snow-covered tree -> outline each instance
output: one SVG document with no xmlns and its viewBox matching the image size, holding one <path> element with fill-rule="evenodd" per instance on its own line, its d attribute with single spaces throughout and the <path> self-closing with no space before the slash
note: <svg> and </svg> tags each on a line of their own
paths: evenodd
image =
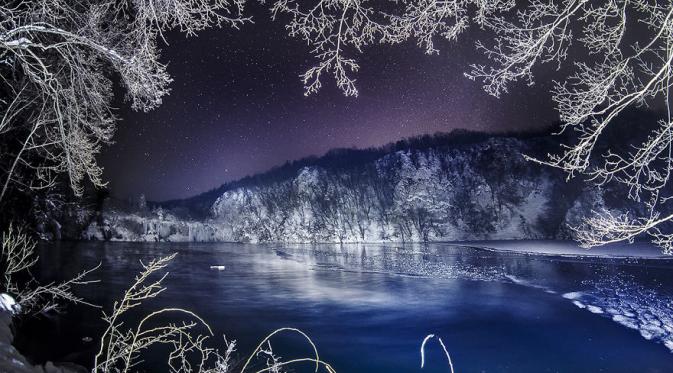
<svg viewBox="0 0 673 373">
<path fill-rule="evenodd" d="M 346 95 L 358 95 L 352 74 L 360 67 L 350 53 L 362 52 L 368 45 L 415 40 L 429 54 L 437 53 L 436 39 L 455 40 L 471 26 L 485 30 L 478 35 L 489 35 L 475 45 L 489 60 L 483 64 L 473 64 L 465 76 L 481 82 L 486 92 L 497 97 L 506 92 L 515 83 L 534 84 L 534 67 L 550 62 L 560 68 L 552 93 L 564 130 L 573 133 L 576 140 L 564 145 L 559 153 L 534 161 L 562 169 L 571 177 L 582 175 L 601 185 L 611 182 L 624 184 L 630 188 L 630 198 L 643 204 L 648 211 L 644 216 L 612 215 L 606 212 L 599 212 L 578 229 L 578 237 L 588 246 L 629 239 L 647 233 L 668 252 L 673 251 L 673 233 L 662 227 L 673 220 L 665 205 L 672 198 L 665 191 L 669 184 L 672 167 L 673 122 L 670 97 L 673 55 L 673 3 L 666 0 L 401 0 L 396 6 L 384 5 L 365 0 L 322 0 L 308 3 L 291 0 L 279 0 L 273 7 L 273 15 L 289 14 L 288 33 L 312 44 L 317 63 L 303 75 L 307 95 L 317 91 L 324 76 L 330 74 Z M 635 140 L 628 149 L 597 150 L 597 144 L 617 117 L 630 108 L 645 105 L 660 109 L 663 115 L 649 128 L 644 140 Z"/>
<path fill-rule="evenodd" d="M 10 0 L 0 3 L 0 150 L 2 154 L 0 201 L 12 186 L 27 190 L 50 188 L 55 184 L 57 174 L 67 174 L 70 186 L 76 195 L 81 195 L 84 180 L 88 179 L 96 186 L 103 186 L 102 170 L 95 160 L 101 145 L 111 142 L 116 120 L 111 103 L 113 96 L 113 83 L 119 83 L 133 109 L 147 111 L 157 107 L 169 90 L 171 79 L 159 58 L 158 41 L 166 30 L 177 29 L 190 36 L 207 27 L 226 25 L 237 27 L 248 19 L 241 15 L 243 0 L 94 0 L 85 2 L 65 0 Z"/>
<path fill-rule="evenodd" d="M 625 184 L 630 190 L 629 197 L 645 205 L 647 212 L 644 216 L 613 215 L 606 211 L 599 211 L 582 226 L 577 227 L 578 239 L 589 246 L 631 239 L 646 232 L 668 253 L 672 250 L 673 233 L 660 230 L 663 223 L 671 221 L 673 215 L 661 215 L 669 196 L 664 192 L 669 187 L 672 157 L 673 125 L 670 106 L 671 70 L 673 35 L 673 4 L 669 1 L 642 1 L 616 0 L 596 1 L 574 0 L 558 2 L 533 2 L 523 10 L 518 11 L 516 21 L 507 21 L 502 17 L 491 17 L 486 25 L 497 33 L 493 46 L 478 45 L 493 62 L 494 66 L 474 66 L 468 77 L 483 80 L 486 91 L 497 96 L 507 90 L 508 83 L 523 79 L 533 84 L 532 67 L 538 63 L 551 62 L 571 65 L 569 77 L 560 77 L 553 88 L 553 97 L 560 115 L 563 131 L 572 131 L 576 140 L 564 145 L 560 153 L 532 160 L 565 170 L 569 176 L 582 175 L 600 185 L 612 182 Z M 597 151 L 597 143 L 625 110 L 642 105 L 666 108 L 656 124 L 650 131 L 641 123 L 634 123 L 649 131 L 642 142 L 631 143 L 628 149 L 609 147 L 604 151 Z M 575 52 L 572 59 L 568 59 L 568 48 L 574 40 L 585 53 Z"/>
<path fill-rule="evenodd" d="M 429 54 L 438 53 L 437 39 L 455 40 L 472 26 L 485 30 L 477 35 L 487 35 L 476 44 L 490 62 L 472 65 L 465 76 L 483 83 L 485 91 L 498 97 L 516 83 L 534 84 L 534 67 L 548 62 L 563 67 L 552 93 L 565 131 L 575 133 L 576 142 L 565 144 L 560 153 L 532 160 L 565 170 L 571 176 L 584 175 L 601 185 L 612 181 L 629 186 L 631 199 L 644 203 L 648 212 L 643 216 L 613 215 L 599 212 L 577 235 L 588 245 L 633 238 L 646 232 L 668 251 L 673 250 L 673 235 L 661 227 L 673 219 L 665 206 L 671 197 L 665 193 L 670 181 L 673 131 L 669 97 L 673 38 L 673 4 L 668 0 L 407 0 L 380 3 L 366 0 L 277 0 L 270 4 L 272 17 L 284 21 L 289 34 L 310 44 L 317 62 L 302 75 L 307 95 L 319 91 L 326 76 L 331 76 L 346 95 L 358 95 L 353 75 L 360 67 L 352 54 L 364 51 L 367 46 L 381 43 L 394 44 L 413 40 Z M 21 189 L 51 188 L 59 174 L 66 174 L 74 194 L 82 194 L 83 182 L 88 179 L 97 187 L 105 184 L 95 157 L 102 145 L 110 142 L 115 128 L 115 116 L 111 106 L 113 82 L 119 82 L 133 109 L 147 111 L 161 104 L 171 80 L 159 58 L 158 42 L 165 30 L 176 29 L 190 35 L 210 26 L 229 25 L 235 27 L 249 19 L 242 15 L 243 0 L 97 0 L 82 2 L 63 0 L 9 0 L 0 5 L 0 138 L 1 163 L 0 201 L 12 185 Z M 596 145 L 617 117 L 632 106 L 652 105 L 663 113 L 642 142 L 633 143 L 633 148 L 598 151 Z"/>
</svg>

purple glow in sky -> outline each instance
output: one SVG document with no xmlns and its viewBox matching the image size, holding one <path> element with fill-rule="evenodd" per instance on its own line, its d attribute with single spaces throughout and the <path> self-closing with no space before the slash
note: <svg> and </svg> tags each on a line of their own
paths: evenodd
<svg viewBox="0 0 673 373">
<path fill-rule="evenodd" d="M 492 98 L 482 91 L 479 84 L 462 76 L 470 63 L 479 62 L 472 40 L 466 38 L 458 43 L 440 42 L 441 55 L 429 56 L 413 44 L 371 48 L 360 58 L 361 70 L 357 75 L 360 97 L 346 99 L 331 81 L 325 79 L 323 91 L 305 98 L 299 75 L 312 63 L 305 44 L 286 36 L 281 24 L 271 22 L 263 12 L 256 16 L 255 24 L 244 26 L 242 30 L 215 29 L 204 32 L 194 39 L 171 33 L 162 55 L 174 79 L 171 94 L 157 110 L 147 113 L 134 113 L 123 103 L 119 114 L 122 119 L 113 145 L 106 148 L 101 160 L 113 195 L 121 197 L 143 193 L 153 201 L 191 196 L 247 175 L 261 172 L 286 161 L 324 153 L 334 147 L 367 147 L 380 145 L 410 136 L 462 128 L 483 131 L 523 131 L 547 126 L 556 118 L 543 74 L 532 89 L 518 89 L 500 99 Z"/>
</svg>

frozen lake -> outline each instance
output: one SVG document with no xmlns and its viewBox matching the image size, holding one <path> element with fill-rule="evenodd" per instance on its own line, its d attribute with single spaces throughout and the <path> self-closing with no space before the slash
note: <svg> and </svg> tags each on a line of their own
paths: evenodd
<svg viewBox="0 0 673 373">
<path fill-rule="evenodd" d="M 46 280 L 71 276 L 102 261 L 102 266 L 93 277 L 102 281 L 77 291 L 89 301 L 106 306 L 126 288 L 140 268 L 139 261 L 178 252 L 178 256 L 168 268 L 167 291 L 147 305 L 146 311 L 168 306 L 192 309 L 210 323 L 216 333 L 238 340 L 240 357 L 245 356 L 269 331 L 288 326 L 300 328 L 312 337 L 323 357 L 340 372 L 421 372 L 419 348 L 424 335 L 432 333 L 442 337 L 452 356 L 457 372 L 667 372 L 673 364 L 673 260 L 657 258 L 640 259 L 535 255 L 508 250 L 504 252 L 445 244 L 415 245 L 316 245 L 170 244 L 80 242 L 42 245 L 39 276 Z M 77 306 L 58 319 L 43 319 L 24 327 L 24 339 L 17 342 L 24 352 L 42 359 L 71 360 L 87 366 L 92 361 L 95 344 L 81 340 L 101 333 L 100 311 Z M 288 336 L 275 339 L 274 350 L 287 358 L 307 355 L 310 349 L 297 338 Z M 439 345 L 430 343 L 426 352 L 426 372 L 447 372 Z M 30 336 L 35 329 L 42 329 L 39 338 Z M 224 271 L 209 268 L 214 265 L 225 265 Z M 147 371 L 164 372 L 163 367 Z"/>
</svg>

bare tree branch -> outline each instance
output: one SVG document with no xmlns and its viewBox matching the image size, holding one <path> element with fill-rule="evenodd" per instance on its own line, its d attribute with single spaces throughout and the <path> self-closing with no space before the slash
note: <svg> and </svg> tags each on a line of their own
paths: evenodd
<svg viewBox="0 0 673 373">
<path fill-rule="evenodd" d="M 6 92 L 9 99 L 0 102 L 0 133 L 9 157 L 4 157 L 9 162 L 2 174 L 1 201 L 11 185 L 21 189 L 39 189 L 54 186 L 58 175 L 67 174 L 71 189 L 79 196 L 83 193 L 83 180 L 89 180 L 97 187 L 105 185 L 96 157 L 102 145 L 111 143 L 116 119 L 112 106 L 112 77 L 120 82 L 133 109 L 147 111 L 160 105 L 164 96 L 169 93 L 170 78 L 165 65 L 159 62 L 158 42 L 165 30 L 176 29 L 190 36 L 208 27 L 228 25 L 237 28 L 249 19 L 242 16 L 243 0 L 152 0 L 132 1 L 101 0 L 86 2 L 74 2 L 63 0 L 11 0 L 0 6 L 0 92 Z"/>
</svg>

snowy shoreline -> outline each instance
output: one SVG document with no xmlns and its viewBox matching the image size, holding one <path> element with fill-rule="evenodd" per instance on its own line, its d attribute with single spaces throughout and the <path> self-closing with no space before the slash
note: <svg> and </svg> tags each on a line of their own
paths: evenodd
<svg viewBox="0 0 673 373">
<path fill-rule="evenodd" d="M 568 240 L 482 240 L 478 241 L 452 241 L 443 243 L 459 246 L 476 248 L 496 252 L 553 256 L 574 257 L 595 257 L 621 259 L 665 259 L 673 260 L 673 256 L 664 254 L 659 247 L 653 244 L 644 242 L 637 242 L 632 244 L 626 243 L 615 243 L 591 248 L 587 249 L 582 247 L 576 242 Z"/>
</svg>

